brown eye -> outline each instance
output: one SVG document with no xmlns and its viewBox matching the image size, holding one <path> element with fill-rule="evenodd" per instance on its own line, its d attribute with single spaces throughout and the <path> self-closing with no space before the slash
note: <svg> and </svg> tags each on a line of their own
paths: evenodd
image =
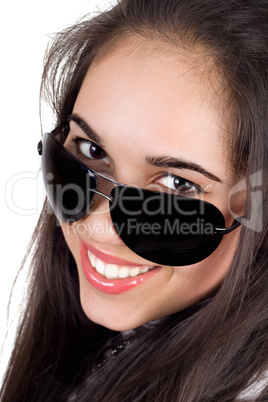
<svg viewBox="0 0 268 402">
<path fill-rule="evenodd" d="M 100 160 L 104 160 L 108 157 L 106 153 L 101 147 L 94 143 L 89 141 L 83 140 L 79 140 L 79 149 L 82 154 L 86 157 L 90 159 Z"/>
<path fill-rule="evenodd" d="M 102 148 L 95 144 L 88 144 L 89 150 L 89 152 L 92 158 L 99 159 L 101 159 L 106 156 L 104 150 Z"/>
<path fill-rule="evenodd" d="M 195 195 L 203 193 L 203 192 L 202 188 L 198 185 L 181 177 L 168 173 L 156 180 L 157 184 L 158 183 L 169 190 L 175 191 L 184 194 L 195 194 Z"/>
</svg>

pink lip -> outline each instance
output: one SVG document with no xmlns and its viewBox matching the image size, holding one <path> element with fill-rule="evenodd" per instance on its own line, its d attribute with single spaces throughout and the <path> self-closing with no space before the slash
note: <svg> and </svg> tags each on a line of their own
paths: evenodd
<svg viewBox="0 0 268 402">
<path fill-rule="evenodd" d="M 132 263 L 128 261 L 120 259 L 116 257 L 104 252 L 97 249 L 91 245 L 86 245 L 85 243 L 86 248 L 91 252 L 98 258 L 102 260 L 107 263 L 112 264 L 126 266 L 136 266 L 134 267 L 140 266 L 144 266 L 144 264 L 140 264 Z"/>
<path fill-rule="evenodd" d="M 121 279 L 108 279 L 103 276 L 96 271 L 92 266 L 89 260 L 88 255 L 88 249 L 97 256 L 96 257 L 101 259 L 105 262 L 112 264 L 130 266 L 138 266 L 140 265 L 121 260 L 119 259 L 95 249 L 94 247 L 86 245 L 81 241 L 80 249 L 81 255 L 82 268 L 86 278 L 91 285 L 95 288 L 105 293 L 113 294 L 117 294 L 122 293 L 135 287 L 141 284 L 156 274 L 162 267 L 157 267 L 152 270 L 138 276 Z"/>
</svg>

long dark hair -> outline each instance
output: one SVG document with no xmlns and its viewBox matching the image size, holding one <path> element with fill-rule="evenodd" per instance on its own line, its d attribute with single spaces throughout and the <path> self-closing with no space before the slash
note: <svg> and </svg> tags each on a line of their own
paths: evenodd
<svg viewBox="0 0 268 402">
<path fill-rule="evenodd" d="M 194 50 L 198 44 L 210 58 L 222 79 L 222 88 L 227 106 L 232 112 L 231 158 L 235 172 L 245 178 L 247 189 L 245 215 L 250 223 L 243 225 L 235 256 L 224 280 L 217 290 L 196 306 L 137 329 L 126 338 L 131 342 L 113 357 L 109 351 L 123 342 L 122 335 L 95 324 L 86 317 L 79 302 L 79 287 L 76 266 L 55 217 L 46 202 L 33 237 L 34 250 L 27 304 L 18 331 L 16 342 L 0 395 L 3 402 L 30 401 L 44 402 L 73 400 L 81 402 L 92 401 L 147 401 L 224 402 L 231 401 L 268 367 L 268 210 L 267 206 L 268 190 L 268 2 L 264 0 L 122 0 L 112 9 L 90 20 L 85 19 L 57 35 L 47 53 L 42 85 L 43 97 L 52 105 L 58 123 L 65 121 L 71 111 L 89 66 L 104 56 L 124 38 L 139 35 L 148 41 L 156 39 L 181 50 Z M 258 190 L 262 197 L 262 206 L 256 206 L 253 195 Z M 268 386 L 260 396 L 253 400 L 263 401 L 268 399 Z M 261 179 L 253 183 L 257 173 Z M 261 230 L 259 221 L 262 211 Z"/>
</svg>

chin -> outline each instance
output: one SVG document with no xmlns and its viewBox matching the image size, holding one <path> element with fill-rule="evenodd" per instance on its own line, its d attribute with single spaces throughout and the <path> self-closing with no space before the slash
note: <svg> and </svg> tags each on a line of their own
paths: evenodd
<svg viewBox="0 0 268 402">
<path fill-rule="evenodd" d="M 107 311 L 102 314 L 96 311 L 92 311 L 92 309 L 84 305 L 81 301 L 83 310 L 86 316 L 93 322 L 97 324 L 107 328 L 114 331 L 125 331 L 133 329 L 145 324 L 149 320 L 138 318 L 132 317 L 125 315 L 121 315 L 120 312 L 116 313 L 107 312 Z"/>
</svg>

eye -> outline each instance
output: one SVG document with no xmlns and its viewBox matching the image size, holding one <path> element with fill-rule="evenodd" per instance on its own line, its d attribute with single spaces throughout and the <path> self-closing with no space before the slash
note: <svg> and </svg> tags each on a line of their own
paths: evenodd
<svg viewBox="0 0 268 402">
<path fill-rule="evenodd" d="M 189 195 L 198 195 L 204 193 L 204 192 L 200 186 L 194 183 L 179 176 L 174 175 L 169 173 L 167 173 L 156 180 L 156 184 L 157 183 L 163 186 L 167 189 L 178 193 L 181 193 Z"/>
<path fill-rule="evenodd" d="M 79 138 L 76 138 L 74 141 L 76 142 L 79 154 L 89 159 L 94 160 L 100 160 L 105 163 L 109 163 L 109 159 L 107 154 L 100 146 L 93 142 Z"/>
<path fill-rule="evenodd" d="M 99 146 L 96 144 L 88 141 L 84 141 L 80 140 L 79 143 L 80 152 L 87 157 L 97 159 L 102 159 L 107 156 L 106 155 L 105 151 Z"/>
</svg>

